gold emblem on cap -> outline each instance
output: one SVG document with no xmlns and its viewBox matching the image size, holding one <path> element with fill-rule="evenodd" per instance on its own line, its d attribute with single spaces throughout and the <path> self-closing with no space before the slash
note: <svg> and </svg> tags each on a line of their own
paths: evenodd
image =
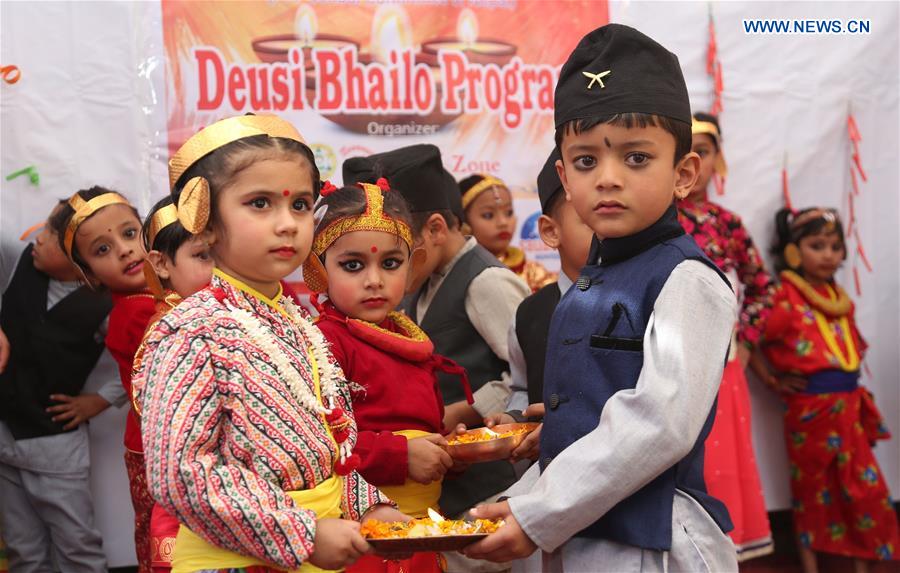
<svg viewBox="0 0 900 573">
<path fill-rule="evenodd" d="M 584 76 L 591 80 L 588 84 L 587 89 L 590 90 L 595 83 L 599 83 L 601 89 L 605 88 L 605 84 L 601 79 L 611 74 L 611 70 L 607 70 L 607 71 L 596 73 L 587 72 L 587 71 L 582 72 Z"/>
</svg>

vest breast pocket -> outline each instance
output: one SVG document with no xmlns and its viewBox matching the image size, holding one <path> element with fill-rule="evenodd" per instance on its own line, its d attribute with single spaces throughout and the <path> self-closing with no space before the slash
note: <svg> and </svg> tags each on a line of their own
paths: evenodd
<svg viewBox="0 0 900 573">
<path fill-rule="evenodd" d="M 632 352 L 643 352 L 643 336 L 637 336 L 633 325 L 626 308 L 621 302 L 615 302 L 611 309 L 611 315 L 603 333 L 591 335 L 590 342 L 591 348 L 606 350 Z M 618 330 L 623 334 L 614 334 L 618 326 L 622 326 Z"/>
<path fill-rule="evenodd" d="M 592 335 L 590 339 L 590 344 L 591 348 L 634 352 L 642 352 L 643 348 L 643 338 L 632 338 L 616 337 L 604 335 Z"/>
</svg>

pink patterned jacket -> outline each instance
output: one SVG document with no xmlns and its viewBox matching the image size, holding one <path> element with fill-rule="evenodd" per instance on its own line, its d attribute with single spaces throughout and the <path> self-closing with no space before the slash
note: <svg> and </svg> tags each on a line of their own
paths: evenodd
<svg viewBox="0 0 900 573">
<path fill-rule="evenodd" d="M 312 390 L 313 383 L 304 335 L 292 322 L 255 294 L 214 276 L 209 287 L 186 299 L 164 317 L 147 337 L 143 369 L 136 374 L 144 388 L 142 430 L 144 440 L 149 489 L 157 502 L 203 539 L 228 550 L 262 559 L 285 569 L 296 569 L 312 554 L 316 528 L 315 513 L 295 505 L 285 492 L 312 488 L 330 477 L 338 453 L 322 417 L 301 407 L 266 356 L 246 334 L 215 295 L 224 296 L 236 306 L 250 311 L 275 334 L 276 340 Z M 345 477 L 343 508 L 345 518 L 357 520 L 375 503 L 391 503 L 355 471 Z M 353 413 L 348 387 L 340 386 L 338 403 L 347 413 Z M 348 439 L 356 443 L 355 424 Z"/>
</svg>

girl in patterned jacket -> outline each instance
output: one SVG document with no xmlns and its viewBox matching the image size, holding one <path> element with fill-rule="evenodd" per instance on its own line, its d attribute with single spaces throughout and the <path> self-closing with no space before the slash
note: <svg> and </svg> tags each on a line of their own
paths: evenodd
<svg viewBox="0 0 900 573">
<path fill-rule="evenodd" d="M 241 116 L 218 121 L 192 136 L 170 159 L 170 182 L 177 198 L 179 222 L 193 234 L 209 230 L 215 267 L 210 285 L 187 299 L 162 318 L 146 341 L 145 367 L 138 375 L 143 388 L 142 431 L 146 441 L 148 483 L 155 501 L 180 520 L 172 571 L 310 571 L 342 569 L 371 549 L 359 532 L 359 521 L 370 518 L 391 521 L 407 519 L 355 471 L 359 459 L 351 455 L 357 435 L 347 383 L 308 314 L 282 293 L 280 280 L 295 270 L 310 254 L 313 231 L 312 207 L 320 179 L 311 150 L 293 126 L 273 116 Z M 319 263 L 311 256 L 305 264 Z"/>
</svg>

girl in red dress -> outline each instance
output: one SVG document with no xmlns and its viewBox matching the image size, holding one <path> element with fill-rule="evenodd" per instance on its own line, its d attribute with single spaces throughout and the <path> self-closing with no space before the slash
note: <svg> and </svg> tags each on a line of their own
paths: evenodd
<svg viewBox="0 0 900 573">
<path fill-rule="evenodd" d="M 124 197 L 117 193 L 101 187 L 93 187 L 74 194 L 63 207 L 66 232 L 60 235 L 61 246 L 89 284 L 107 287 L 111 292 L 113 304 L 109 317 L 106 345 L 118 365 L 123 386 L 130 397 L 133 360 L 150 319 L 155 311 L 155 299 L 147 289 L 143 272 L 144 250 L 140 237 L 141 222 L 136 211 Z M 147 489 L 143 450 L 138 422 L 134 410 L 130 409 L 127 416 L 125 435 L 125 459 L 135 517 L 135 545 L 139 573 L 150 573 L 149 519 L 153 503 Z"/>
<path fill-rule="evenodd" d="M 355 453 L 361 457 L 360 473 L 397 503 L 402 512 L 415 517 L 425 517 L 429 508 L 436 509 L 443 477 L 454 464 L 444 448 L 443 403 L 434 370 L 459 373 L 467 387 L 464 371 L 449 360 L 434 354 L 432 342 L 416 324 L 395 309 L 403 298 L 415 259 L 409 212 L 402 196 L 381 179 L 377 185 L 365 184 L 337 189 L 327 185 L 316 211 L 318 222 L 312 250 L 323 263 L 328 277 L 324 280 L 305 274 L 306 283 L 316 292 L 327 292 L 327 301 L 318 305 L 321 314 L 316 323 L 330 343 L 333 354 L 352 384 L 352 401 L 359 431 Z M 418 553 L 408 560 L 390 562 L 376 556 L 363 557 L 348 572 L 405 572 L 426 573 L 441 571 L 440 558 L 436 553 Z"/>
<path fill-rule="evenodd" d="M 857 571 L 867 571 L 867 560 L 895 560 L 900 542 L 897 520 L 884 479 L 871 449 L 876 441 L 890 438 L 869 392 L 858 384 L 859 366 L 867 345 L 855 325 L 853 304 L 846 292 L 834 282 L 834 274 L 846 256 L 843 231 L 836 213 L 831 209 L 813 208 L 794 213 L 783 209 L 775 218 L 779 242 L 775 249 L 782 281 L 764 333 L 763 350 L 777 374 L 763 373 L 768 384 L 780 392 L 787 406 L 784 421 L 784 432 L 791 468 L 794 525 L 797 533 L 805 573 L 817 572 L 815 551 L 854 557 Z"/>
<path fill-rule="evenodd" d="M 161 318 L 185 298 L 207 286 L 211 278 L 213 266 L 207 234 L 193 236 L 179 221 L 177 208 L 171 196 L 167 196 L 154 205 L 147 217 L 142 228 L 142 239 L 147 254 L 144 266 L 144 273 L 149 287 L 156 299 L 156 311 L 145 332 L 144 341 Z M 178 520 L 155 502 L 152 507 L 149 530 L 152 569 L 154 573 L 161 573 L 171 570 L 174 547 L 179 525 Z M 136 375 L 142 366 L 145 345 L 143 341 L 135 356 L 132 392 L 135 411 L 139 417 L 141 413 L 141 377 Z"/>
<path fill-rule="evenodd" d="M 729 534 L 736 546 L 739 561 L 771 553 L 774 548 L 752 441 L 750 395 L 744 371 L 751 353 L 757 344 L 772 304 L 775 284 L 749 234 L 737 215 L 708 199 L 708 190 L 711 180 L 719 188 L 727 172 L 722 148 L 718 120 L 709 114 L 698 113 L 692 119 L 692 150 L 701 157 L 701 167 L 697 182 L 688 197 L 678 202 L 678 213 L 681 224 L 710 258 L 728 277 L 741 303 L 735 334 L 720 388 L 714 425 L 705 443 L 704 477 L 709 493 L 724 502 L 735 527 Z"/>
</svg>

